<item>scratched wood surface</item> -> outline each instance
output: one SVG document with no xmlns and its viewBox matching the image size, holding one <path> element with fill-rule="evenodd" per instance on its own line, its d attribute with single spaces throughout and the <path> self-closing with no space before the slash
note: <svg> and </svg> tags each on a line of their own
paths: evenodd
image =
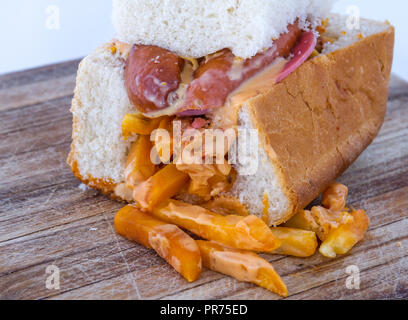
<svg viewBox="0 0 408 320">
<path fill-rule="evenodd" d="M 69 111 L 78 60 L 8 75 L 0 76 L 0 299 L 275 299 L 280 299 L 276 295 L 247 283 L 241 283 L 217 273 L 206 270 L 198 282 L 189 284 L 153 252 L 116 235 L 113 228 L 113 217 L 121 205 L 92 190 L 81 190 L 78 182 L 72 175 L 65 162 L 71 139 L 71 115 Z M 408 298 L 408 84 L 393 76 L 387 118 L 380 135 L 370 147 L 339 180 L 350 187 L 349 204 L 357 208 L 366 208 L 371 218 L 372 224 L 364 242 L 355 247 L 350 254 L 334 260 L 325 259 L 318 254 L 307 260 L 280 256 L 265 256 L 282 276 L 290 291 L 289 299 L 377 299 Z M 355 264 L 360 270 L 360 290 L 351 290 L 346 288 L 346 267 Z M 60 288 L 50 290 L 46 288 L 47 268 L 50 264 L 60 269 Z"/>
</svg>

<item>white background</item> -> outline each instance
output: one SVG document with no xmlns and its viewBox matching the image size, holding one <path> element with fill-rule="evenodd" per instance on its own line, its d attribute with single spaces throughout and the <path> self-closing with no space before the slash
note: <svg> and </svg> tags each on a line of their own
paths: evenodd
<svg viewBox="0 0 408 320">
<path fill-rule="evenodd" d="M 0 74 L 73 59 L 87 55 L 102 43 L 111 39 L 115 35 L 110 21 L 111 9 L 111 0 L 0 0 Z M 363 17 L 373 18 L 383 20 L 387 19 L 396 26 L 397 30 L 394 72 L 408 81 L 408 20 L 407 16 L 408 0 L 340 0 L 335 7 L 335 11 L 345 13 L 348 6 L 353 5 L 359 6 Z M 60 14 L 60 28 L 56 30 L 47 28 L 47 20 L 50 24 L 49 15 L 50 6 L 58 6 Z"/>
</svg>

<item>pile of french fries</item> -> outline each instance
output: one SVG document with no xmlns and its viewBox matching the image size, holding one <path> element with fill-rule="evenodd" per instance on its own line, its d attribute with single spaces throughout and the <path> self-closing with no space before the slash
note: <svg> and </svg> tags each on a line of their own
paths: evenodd
<svg viewBox="0 0 408 320">
<path fill-rule="evenodd" d="M 250 282 L 285 297 L 289 295 L 287 287 L 270 263 L 258 255 L 258 253 L 285 255 L 305 258 L 314 255 L 321 241 L 319 252 L 324 256 L 330 258 L 349 252 L 356 243 L 362 240 L 369 226 L 369 219 L 363 210 L 354 211 L 346 209 L 347 187 L 338 183 L 333 183 L 322 195 L 322 205 L 298 213 L 283 226 L 270 228 L 262 219 L 250 214 L 220 214 L 203 207 L 189 204 L 172 199 L 177 193 L 186 188 L 190 180 L 190 175 L 181 171 L 173 164 L 162 166 L 153 165 L 150 160 L 150 151 L 155 145 L 155 141 L 148 136 L 160 126 L 168 126 L 169 120 L 165 118 L 150 120 L 133 116 L 126 116 L 122 124 L 123 134 L 126 139 L 134 135 L 139 135 L 130 150 L 125 173 L 127 186 L 132 189 L 135 204 L 126 206 L 117 213 L 114 222 L 117 233 L 146 247 L 153 249 L 189 282 L 196 281 L 200 276 L 203 267 L 231 276 L 240 281 Z M 188 231 L 203 240 L 195 240 L 183 230 Z"/>
</svg>

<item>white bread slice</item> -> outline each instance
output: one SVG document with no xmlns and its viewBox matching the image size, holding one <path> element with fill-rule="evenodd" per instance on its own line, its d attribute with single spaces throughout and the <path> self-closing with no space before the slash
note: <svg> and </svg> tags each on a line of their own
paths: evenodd
<svg viewBox="0 0 408 320">
<path fill-rule="evenodd" d="M 135 109 L 130 102 L 125 88 L 124 73 L 124 60 L 120 58 L 119 53 L 113 55 L 110 50 L 111 44 L 104 44 L 80 63 L 76 82 L 76 86 L 71 111 L 73 115 L 73 138 L 72 149 L 69 162 L 77 176 L 93 187 L 102 188 L 104 192 L 110 193 L 112 186 L 124 181 L 124 167 L 126 160 L 126 155 L 130 146 L 131 141 L 125 142 L 122 136 L 121 123 L 126 113 L 134 113 Z"/>
<path fill-rule="evenodd" d="M 318 23 L 317 19 L 328 14 L 334 1 L 330 0 L 196 0 L 113 0 L 113 22 L 117 35 L 118 40 L 127 43 L 154 45 L 165 48 L 182 56 L 198 58 L 215 52 L 225 48 L 230 48 L 235 55 L 244 58 L 250 57 L 264 49 L 272 46 L 272 39 L 276 39 L 281 34 L 287 31 L 286 27 L 298 18 L 304 23 L 308 19 L 314 23 Z"/>
<path fill-rule="evenodd" d="M 387 24 L 365 20 L 361 21 L 361 31 L 344 34 L 340 32 L 346 30 L 344 17 L 332 16 L 329 23 L 343 47 L 336 48 L 335 44 L 325 49 L 328 53 L 308 61 L 281 83 L 246 101 L 239 112 L 239 125 L 244 128 L 257 128 L 260 134 L 259 169 L 254 176 L 239 175 L 229 195 L 237 198 L 248 208 L 250 213 L 262 217 L 264 213 L 264 197 L 267 193 L 269 224 L 276 225 L 286 221 L 300 209 L 305 207 L 350 165 L 371 142 L 377 134 L 384 120 L 393 53 L 394 37 L 394 28 Z M 74 123 L 72 149 L 68 161 L 76 176 L 85 183 L 117 198 L 125 197 L 116 192 L 124 181 L 123 173 L 129 145 L 121 136 L 120 124 L 124 113 L 136 112 L 129 102 L 124 88 L 123 71 L 124 62 L 116 53 L 113 57 L 108 44 L 103 46 L 81 63 L 78 74 L 78 81 L 72 108 Z M 235 167 L 239 174 L 242 169 L 239 165 Z"/>
</svg>

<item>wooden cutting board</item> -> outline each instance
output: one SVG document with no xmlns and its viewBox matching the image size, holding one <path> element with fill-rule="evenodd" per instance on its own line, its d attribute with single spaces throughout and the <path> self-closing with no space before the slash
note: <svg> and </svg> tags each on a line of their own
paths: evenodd
<svg viewBox="0 0 408 320">
<path fill-rule="evenodd" d="M 189 284 L 153 252 L 116 235 L 113 226 L 113 217 L 122 204 L 113 201 L 95 191 L 82 189 L 65 162 L 71 141 L 71 115 L 69 111 L 78 60 L 57 65 L 6 75 L 0 77 L 0 299 L 224 299 L 280 299 L 276 295 L 252 285 L 240 282 L 217 273 L 205 270 L 197 282 Z M 380 135 L 356 162 L 339 180 L 350 187 L 349 206 L 367 209 L 372 223 L 365 240 L 354 248 L 350 254 L 333 260 L 324 258 L 318 254 L 308 259 L 303 259 L 269 255 L 265 257 L 271 262 L 287 284 L 291 295 L 288 299 L 347 299 L 408 298 L 408 84 L 393 76 L 387 118 Z M 360 289 L 347 289 L 346 282 L 349 275 L 345 269 L 351 265 L 357 266 L 360 273 Z M 60 281 L 59 290 L 47 285 L 47 278 L 54 274 L 59 269 Z"/>
</svg>

